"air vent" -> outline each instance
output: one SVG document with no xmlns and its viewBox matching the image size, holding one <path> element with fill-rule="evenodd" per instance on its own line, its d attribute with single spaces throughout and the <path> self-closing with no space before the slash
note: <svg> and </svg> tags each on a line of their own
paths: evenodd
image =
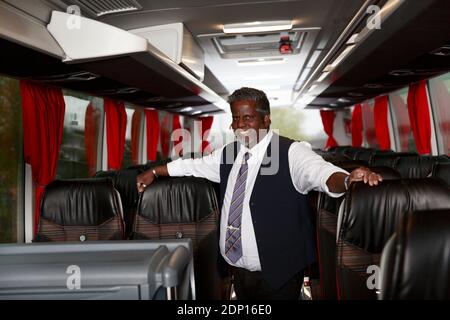
<svg viewBox="0 0 450 320">
<path fill-rule="evenodd" d="M 96 0 L 77 0 L 71 1 L 74 5 L 78 5 L 82 10 L 86 10 L 92 15 L 99 17 L 110 14 L 127 12 L 134 11 L 142 9 L 142 7 L 137 1 L 133 0 L 116 0 L 112 1 Z"/>
<path fill-rule="evenodd" d="M 450 45 L 446 45 L 430 53 L 437 56 L 450 56 Z"/>
<path fill-rule="evenodd" d="M 100 76 L 89 72 L 79 71 L 81 72 L 76 72 L 65 74 L 54 75 L 42 77 L 36 77 L 32 78 L 36 81 L 49 82 L 57 82 L 78 81 L 91 81 L 99 78 Z"/>
<path fill-rule="evenodd" d="M 394 70 L 388 73 L 391 75 L 399 77 L 410 76 L 420 76 L 425 75 L 423 76 L 432 75 L 436 73 L 439 73 L 440 70 L 436 70 L 418 69 L 414 70 L 406 69 L 403 69 L 399 70 Z"/>
</svg>

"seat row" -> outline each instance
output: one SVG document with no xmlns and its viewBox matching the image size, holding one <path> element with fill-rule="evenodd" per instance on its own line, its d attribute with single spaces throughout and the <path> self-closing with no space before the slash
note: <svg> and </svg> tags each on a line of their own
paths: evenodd
<svg viewBox="0 0 450 320">
<path fill-rule="evenodd" d="M 325 194 L 319 194 L 316 219 L 320 280 L 320 299 L 376 299 L 381 297 L 385 299 L 410 298 L 450 298 L 450 285 L 438 285 L 433 288 L 395 269 L 396 274 L 386 270 L 394 265 L 399 266 L 405 270 L 422 270 L 425 275 L 433 271 L 428 269 L 424 259 L 428 254 L 442 272 L 430 276 L 434 279 L 441 277 L 448 280 L 449 260 L 441 256 L 439 252 L 442 248 L 449 249 L 448 234 L 450 225 L 443 226 L 441 221 L 448 221 L 450 209 L 450 163 L 444 161 L 445 157 L 441 157 L 440 161 L 435 161 L 427 178 L 404 179 L 402 173 L 389 166 L 388 162 L 381 163 L 386 166 L 369 167 L 383 176 L 384 182 L 376 187 L 370 187 L 362 183 L 353 184 L 349 192 L 341 198 L 332 198 Z M 409 235 L 404 226 L 409 224 L 418 224 L 418 221 L 427 221 L 427 231 L 422 231 L 421 226 L 417 225 L 417 232 L 427 232 L 423 243 L 405 242 L 401 239 L 412 241 L 421 235 Z M 396 156 L 409 165 L 408 172 L 425 172 L 420 165 L 430 168 L 430 162 L 418 157 L 419 161 L 411 161 L 412 157 Z M 349 171 L 361 165 L 361 160 L 342 160 L 334 162 Z M 383 264 L 380 261 L 383 249 L 394 234 L 396 238 L 390 242 L 398 244 L 387 247 Z M 425 243 L 432 243 L 434 238 L 439 243 L 446 243 L 447 247 L 424 247 Z M 433 228 L 440 230 L 442 239 L 432 233 Z M 422 292 L 407 289 L 412 288 L 426 288 Z M 413 260 L 404 260 L 407 255 L 414 255 Z M 416 261 L 417 265 L 406 267 L 412 261 Z M 400 288 L 399 282 L 406 287 Z M 379 276 L 384 274 L 383 279 Z"/>
<path fill-rule="evenodd" d="M 146 168 L 140 167 L 114 172 L 105 172 L 97 174 L 97 178 L 76 180 L 55 181 L 46 187 L 40 209 L 40 220 L 35 242 L 74 241 L 83 242 L 87 241 L 124 240 L 156 240 L 190 238 L 193 244 L 195 278 L 198 299 L 221 299 L 225 289 L 219 274 L 217 250 L 217 233 L 218 203 L 214 189 L 210 181 L 191 177 L 167 179 L 158 179 L 140 195 L 136 188 L 136 176 Z"/>
</svg>

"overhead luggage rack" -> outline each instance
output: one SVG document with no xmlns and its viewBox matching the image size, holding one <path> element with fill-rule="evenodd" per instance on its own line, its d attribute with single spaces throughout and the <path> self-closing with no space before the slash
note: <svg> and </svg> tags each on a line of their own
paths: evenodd
<svg viewBox="0 0 450 320">
<path fill-rule="evenodd" d="M 53 11 L 51 20 L 48 26 L 48 30 L 63 50 L 65 54 L 64 62 L 73 65 L 97 75 L 119 82 L 125 86 L 135 88 L 140 91 L 137 101 L 133 97 L 133 93 L 127 94 L 128 100 L 144 106 L 155 107 L 162 109 L 168 109 L 172 107 L 189 106 L 195 107 L 195 111 L 200 111 L 210 113 L 223 111 L 227 109 L 227 102 L 181 66 L 176 64 L 150 43 L 147 39 L 124 30 L 90 19 L 71 15 L 63 12 Z M 72 26 L 68 25 L 68 21 L 75 18 L 80 20 Z M 154 99 L 158 98 L 156 107 Z"/>
</svg>

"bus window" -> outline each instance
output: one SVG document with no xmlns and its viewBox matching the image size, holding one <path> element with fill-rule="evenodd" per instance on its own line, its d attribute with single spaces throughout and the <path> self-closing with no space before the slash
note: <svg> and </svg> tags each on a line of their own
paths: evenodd
<svg viewBox="0 0 450 320">
<path fill-rule="evenodd" d="M 0 243 L 10 243 L 21 242 L 21 232 L 23 220 L 23 211 L 21 198 L 23 185 L 23 140 L 21 102 L 19 86 L 19 81 L 10 78 L 0 77 L 0 111 L 1 115 L 0 124 L 0 144 L 2 148 L 0 159 Z"/>
<path fill-rule="evenodd" d="M 408 110 L 407 102 L 408 94 L 408 87 L 394 92 L 389 95 L 390 103 L 390 107 L 393 114 L 394 119 L 393 124 L 396 135 L 399 139 L 398 147 L 400 147 L 400 152 L 417 152 L 416 146 L 414 141 L 414 137 L 412 132 Z"/>
<path fill-rule="evenodd" d="M 367 142 L 367 147 L 372 148 L 378 148 L 378 145 L 375 131 L 374 116 L 374 100 L 369 100 L 371 101 L 366 101 L 362 104 L 363 124 L 365 141 Z"/>
<path fill-rule="evenodd" d="M 140 136 L 141 130 L 140 130 L 143 119 L 142 111 L 133 109 L 129 106 L 126 106 L 127 121 L 126 134 L 124 153 L 123 163 L 122 167 L 125 168 L 135 165 L 141 164 L 139 160 L 139 146 Z"/>
<path fill-rule="evenodd" d="M 436 131 L 436 135 L 438 144 L 438 149 L 440 154 L 450 154 L 450 72 L 444 75 L 430 80 L 429 83 L 429 90 L 431 99 Z"/>
<path fill-rule="evenodd" d="M 100 169 L 98 165 L 100 163 L 101 152 L 99 153 L 103 128 L 103 101 L 99 99 L 95 99 L 85 95 L 72 92 L 64 91 L 64 97 L 66 105 L 62 143 L 58 163 L 56 180 L 57 179 L 86 178 L 92 176 Z"/>
</svg>

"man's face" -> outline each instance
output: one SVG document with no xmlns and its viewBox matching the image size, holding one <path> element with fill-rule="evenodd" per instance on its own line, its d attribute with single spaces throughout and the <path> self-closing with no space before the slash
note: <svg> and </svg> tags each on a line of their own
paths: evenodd
<svg viewBox="0 0 450 320">
<path fill-rule="evenodd" d="M 257 112 L 256 102 L 254 101 L 240 100 L 242 101 L 236 101 L 231 104 L 232 119 L 232 127 L 238 140 L 246 146 L 250 148 L 257 144 L 265 135 L 270 126 L 270 115 L 263 115 Z"/>
</svg>

